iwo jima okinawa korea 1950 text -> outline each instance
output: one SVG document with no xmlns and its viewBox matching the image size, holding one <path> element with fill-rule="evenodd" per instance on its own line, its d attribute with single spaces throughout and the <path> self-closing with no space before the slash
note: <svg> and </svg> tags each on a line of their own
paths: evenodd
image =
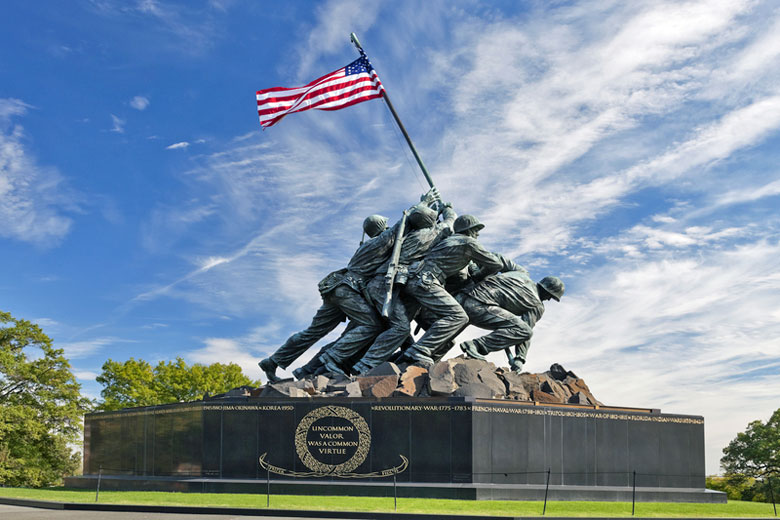
<svg viewBox="0 0 780 520">
<path fill-rule="evenodd" d="M 523 372 L 535 324 L 543 315 L 546 300 L 562 300 L 565 284 L 555 276 L 532 278 L 527 270 L 502 254 L 488 250 L 477 240 L 484 223 L 460 207 L 444 202 L 354 33 L 351 39 L 361 54 L 357 60 L 300 88 L 273 88 L 256 92 L 261 126 L 270 127 L 289 114 L 313 108 L 331 110 L 382 97 L 399 127 L 431 189 L 390 225 L 382 215 L 369 215 L 362 224 L 365 237 L 345 267 L 329 273 L 317 284 L 322 300 L 308 328 L 294 334 L 259 365 L 269 381 L 259 388 L 243 387 L 197 401 L 90 414 L 85 417 L 84 476 L 67 479 L 66 485 L 89 488 L 103 474 L 103 485 L 117 489 L 154 489 L 256 492 L 257 479 L 265 479 L 268 493 L 388 495 L 387 486 L 398 484 L 401 496 L 488 499 L 542 499 L 548 484 L 555 499 L 678 501 L 725 501 L 725 495 L 704 491 L 704 429 L 702 417 L 661 413 L 658 409 L 604 406 L 577 375 L 556 363 L 540 375 Z M 282 381 L 276 368 L 286 369 L 346 320 L 343 332 Z M 445 359 L 468 324 L 490 332 L 459 343 L 460 355 Z M 509 366 L 497 367 L 485 357 L 503 349 Z M 343 478 L 360 481 L 343 485 Z"/>
</svg>

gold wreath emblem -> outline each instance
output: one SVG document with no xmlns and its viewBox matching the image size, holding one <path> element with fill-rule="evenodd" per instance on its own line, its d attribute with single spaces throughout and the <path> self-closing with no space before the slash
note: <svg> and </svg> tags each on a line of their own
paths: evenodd
<svg viewBox="0 0 780 520">
<path fill-rule="evenodd" d="M 348 408 L 340 406 L 324 406 L 309 412 L 299 423 L 295 432 L 295 443 L 296 451 L 300 459 L 307 468 L 317 473 L 324 474 L 337 474 L 350 473 L 364 462 L 368 454 L 371 443 L 371 434 L 365 419 L 358 413 Z M 341 464 L 325 464 L 316 459 L 309 450 L 307 442 L 307 435 L 310 428 L 317 420 L 329 417 L 334 417 L 346 420 L 354 427 L 358 434 L 358 446 L 352 457 Z"/>
<path fill-rule="evenodd" d="M 325 474 L 313 471 L 309 472 L 297 472 L 276 466 L 266 462 L 267 452 L 259 456 L 259 463 L 261 468 L 275 474 L 299 478 L 314 477 L 329 477 L 334 476 L 340 478 L 364 478 L 387 477 L 399 474 L 405 471 L 408 466 L 408 459 L 402 455 L 398 454 L 402 462 L 397 466 L 372 472 L 364 473 L 339 473 Z"/>
</svg>

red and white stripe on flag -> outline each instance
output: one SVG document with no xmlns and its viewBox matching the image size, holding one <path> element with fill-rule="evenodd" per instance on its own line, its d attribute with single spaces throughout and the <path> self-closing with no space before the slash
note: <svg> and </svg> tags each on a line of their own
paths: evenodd
<svg viewBox="0 0 780 520">
<path fill-rule="evenodd" d="M 362 57 L 347 66 L 321 77 L 302 87 L 292 88 L 278 87 L 257 91 L 257 105 L 260 122 L 263 128 L 273 126 L 286 115 L 311 109 L 328 110 L 338 110 L 365 101 L 381 97 L 384 89 L 380 80 L 367 59 Z"/>
</svg>

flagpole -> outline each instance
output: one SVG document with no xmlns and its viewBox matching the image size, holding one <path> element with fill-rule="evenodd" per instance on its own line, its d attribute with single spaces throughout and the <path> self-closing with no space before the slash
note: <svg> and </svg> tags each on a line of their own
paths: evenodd
<svg viewBox="0 0 780 520">
<path fill-rule="evenodd" d="M 416 148 L 413 143 L 409 135 L 399 117 L 384 87 L 382 91 L 382 96 L 409 146 L 426 180 L 431 188 L 435 187 L 434 183 Z M 367 57 L 357 37 L 353 31 L 350 36 L 352 42 L 356 47 L 362 56 Z"/>
</svg>

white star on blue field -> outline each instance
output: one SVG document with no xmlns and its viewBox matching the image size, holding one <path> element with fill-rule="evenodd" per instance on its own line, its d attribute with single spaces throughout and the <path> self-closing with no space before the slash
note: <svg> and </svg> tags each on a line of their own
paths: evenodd
<svg viewBox="0 0 780 520">
<path fill-rule="evenodd" d="M 415 2 L 262 2 L 216 0 L 197 2 L 88 0 L 6 3 L 0 25 L 0 309 L 37 322 L 65 350 L 87 395 L 100 396 L 96 377 L 105 359 L 141 358 L 154 362 L 181 356 L 189 362 L 235 361 L 254 379 L 262 375 L 255 363 L 308 323 L 319 303 L 317 280 L 345 265 L 360 239 L 362 218 L 376 212 L 395 219 L 428 188 L 384 104 L 377 99 L 335 112 L 311 111 L 292 115 L 263 132 L 256 113 L 255 90 L 279 86 L 300 86 L 358 58 L 348 34 L 356 32 L 443 196 L 460 213 L 472 213 L 486 224 L 479 241 L 527 267 L 533 276 L 560 275 L 568 289 L 560 303 L 550 302 L 533 338 L 526 369 L 538 373 L 557 361 L 583 378 L 603 403 L 705 416 L 708 473 L 719 473 L 720 450 L 753 419 L 766 420 L 779 403 L 780 376 L 780 5 L 771 1 Z"/>
</svg>

